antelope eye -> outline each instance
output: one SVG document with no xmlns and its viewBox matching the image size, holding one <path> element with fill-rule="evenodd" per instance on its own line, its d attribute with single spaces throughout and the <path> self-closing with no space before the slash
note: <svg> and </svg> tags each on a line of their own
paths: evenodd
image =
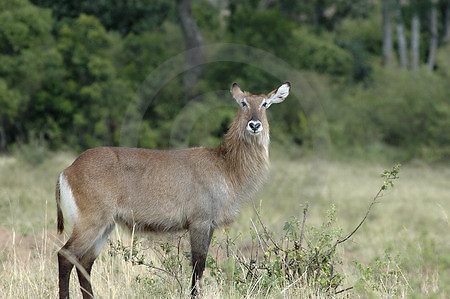
<svg viewBox="0 0 450 299">
<path fill-rule="evenodd" d="M 267 102 L 265 102 L 261 105 L 264 107 L 267 107 Z"/>
<path fill-rule="evenodd" d="M 243 107 L 247 107 L 247 106 L 246 102 L 241 102 L 242 106 Z"/>
</svg>

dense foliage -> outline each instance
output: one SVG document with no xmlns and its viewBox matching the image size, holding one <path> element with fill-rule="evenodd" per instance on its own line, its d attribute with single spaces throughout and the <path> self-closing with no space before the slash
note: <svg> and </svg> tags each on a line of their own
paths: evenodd
<svg viewBox="0 0 450 299">
<path fill-rule="evenodd" d="M 253 66 L 232 62 L 218 62 L 207 64 L 196 87 L 183 86 L 183 74 L 176 76 L 157 92 L 157 99 L 148 107 L 143 106 L 139 90 L 147 76 L 168 59 L 184 51 L 185 43 L 176 12 L 176 2 L 169 0 L 64 1 L 30 0 L 0 0 L 0 119 L 0 150 L 7 151 L 20 144 L 43 144 L 53 149 L 68 147 L 78 150 L 100 145 L 121 145 L 121 129 L 126 116 L 139 118 L 145 110 L 139 132 L 138 146 L 165 148 L 173 146 L 173 126 L 191 98 L 217 90 L 226 90 L 232 81 L 238 81 L 246 89 L 257 92 L 268 92 L 280 83 L 273 75 Z M 325 110 L 327 126 L 325 134 L 330 136 L 332 144 L 340 152 L 361 153 L 386 151 L 399 154 L 403 160 L 417 157 L 431 159 L 448 159 L 450 142 L 448 132 L 450 115 L 448 83 L 450 79 L 449 48 L 441 39 L 435 71 L 422 70 L 415 72 L 383 67 L 381 56 L 381 6 L 371 1 L 308 1 L 308 5 L 297 1 L 229 1 L 228 6 L 219 1 L 193 0 L 192 11 L 206 44 L 224 42 L 243 44 L 268 51 L 300 71 L 317 91 L 317 99 Z M 318 130 L 317 116 L 293 96 L 292 100 L 271 110 L 273 138 L 280 144 L 312 148 L 312 131 Z M 217 145 L 234 114 L 231 97 L 209 97 L 200 104 L 191 132 L 187 132 L 187 145 Z M 420 45 L 421 61 L 425 64 L 429 35 L 423 25 Z M 439 7 L 445 8 L 443 0 Z M 405 9 L 406 17 L 411 12 Z"/>
</svg>

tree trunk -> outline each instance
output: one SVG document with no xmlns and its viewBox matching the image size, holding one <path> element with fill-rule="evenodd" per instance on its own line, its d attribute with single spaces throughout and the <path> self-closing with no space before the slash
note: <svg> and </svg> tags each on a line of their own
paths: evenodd
<svg viewBox="0 0 450 299">
<path fill-rule="evenodd" d="M 2 151 L 6 151 L 7 144 L 6 140 L 6 136 L 2 122 L 0 122 L 0 152 Z"/>
<path fill-rule="evenodd" d="M 396 9 L 397 21 L 397 35 L 399 48 L 400 64 L 402 69 L 406 69 L 408 68 L 407 47 L 407 43 L 405 35 L 404 26 L 403 22 L 401 9 L 400 4 L 398 4 Z"/>
<path fill-rule="evenodd" d="M 186 48 L 188 49 L 200 47 L 203 45 L 203 38 L 192 15 L 191 4 L 190 0 L 177 0 L 177 12 L 183 34 L 186 44 Z M 195 51 L 190 51 L 186 53 L 186 62 L 191 68 L 185 75 L 184 80 L 184 84 L 188 91 L 193 90 L 201 76 L 203 68 L 202 65 L 205 60 L 202 48 Z"/>
<path fill-rule="evenodd" d="M 392 36 L 391 13 L 391 0 L 383 0 L 383 14 L 382 12 L 383 18 L 383 55 L 384 61 L 386 65 L 391 65 L 393 61 L 393 51 Z"/>
<path fill-rule="evenodd" d="M 444 28 L 445 32 L 444 39 L 448 42 L 450 42 L 450 0 L 448 0 L 447 3 L 446 11 L 445 16 L 445 23 L 444 21 L 445 30 Z"/>
<path fill-rule="evenodd" d="M 430 0 L 431 4 L 430 21 L 430 28 L 431 34 L 429 52 L 428 60 L 427 62 L 429 70 L 433 70 L 434 69 L 436 53 L 438 44 L 438 35 L 437 20 L 438 16 L 437 15 L 436 0 Z"/>
<path fill-rule="evenodd" d="M 273 4 L 273 0 L 264 0 L 260 2 L 258 6 L 258 10 L 263 11 L 264 11 L 270 8 Z"/>
<path fill-rule="evenodd" d="M 414 12 L 413 17 L 412 15 L 411 32 L 411 42 L 412 70 L 416 71 L 419 67 L 419 61 L 420 53 L 419 49 L 420 43 L 420 20 L 417 12 Z"/>
</svg>

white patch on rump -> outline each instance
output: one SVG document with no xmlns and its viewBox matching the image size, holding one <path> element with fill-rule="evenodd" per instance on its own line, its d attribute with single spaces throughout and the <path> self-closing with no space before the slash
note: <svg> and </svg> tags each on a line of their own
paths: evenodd
<svg viewBox="0 0 450 299">
<path fill-rule="evenodd" d="M 71 188 L 66 178 L 63 173 L 61 173 L 59 178 L 60 194 L 60 200 L 61 208 L 63 212 L 65 218 L 72 224 L 75 222 L 78 217 L 78 208 L 75 201 Z"/>
</svg>

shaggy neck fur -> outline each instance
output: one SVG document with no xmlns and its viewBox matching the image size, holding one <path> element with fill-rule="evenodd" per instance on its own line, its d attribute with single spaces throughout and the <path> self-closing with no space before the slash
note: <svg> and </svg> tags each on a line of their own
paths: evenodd
<svg viewBox="0 0 450 299">
<path fill-rule="evenodd" d="M 235 190 L 240 197 L 247 198 L 257 191 L 264 181 L 267 175 L 269 167 L 269 158 L 268 154 L 269 140 L 269 131 L 267 126 L 262 133 L 256 136 L 252 136 L 239 126 L 239 116 L 231 125 L 226 135 L 223 143 L 219 148 L 225 160 L 227 174 Z"/>
</svg>

